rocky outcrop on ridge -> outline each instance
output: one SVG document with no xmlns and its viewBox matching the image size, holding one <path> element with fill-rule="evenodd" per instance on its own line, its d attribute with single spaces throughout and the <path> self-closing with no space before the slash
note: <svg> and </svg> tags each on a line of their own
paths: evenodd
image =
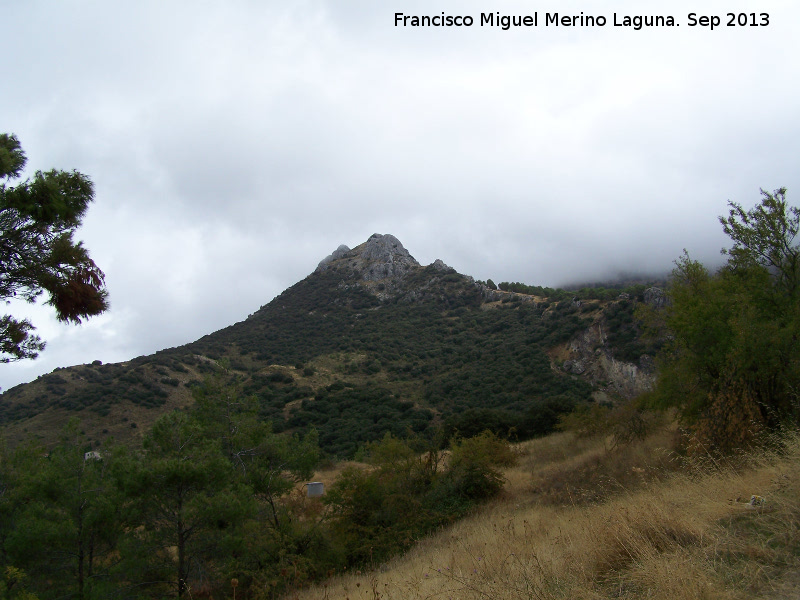
<svg viewBox="0 0 800 600">
<path fill-rule="evenodd" d="M 670 300 L 666 293 L 660 288 L 656 287 L 652 287 L 645 290 L 643 295 L 644 299 L 644 302 L 652 306 L 656 309 L 661 309 L 670 305 Z"/>
<path fill-rule="evenodd" d="M 342 244 L 330 255 L 325 258 L 319 263 L 317 269 L 314 271 L 323 271 L 327 268 L 326 265 L 334 260 L 338 259 L 344 256 L 350 249 L 347 245 Z"/>
<path fill-rule="evenodd" d="M 320 262 L 315 272 L 322 272 L 333 267 L 344 270 L 364 281 L 376 281 L 389 278 L 400 278 L 410 270 L 420 265 L 403 246 L 401 242 L 393 235 L 375 233 L 367 241 L 351 250 L 343 244 L 329 256 Z"/>
</svg>

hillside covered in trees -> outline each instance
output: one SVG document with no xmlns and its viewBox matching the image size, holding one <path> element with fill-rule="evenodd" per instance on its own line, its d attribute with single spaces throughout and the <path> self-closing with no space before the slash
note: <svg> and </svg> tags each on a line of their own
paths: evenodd
<svg viewBox="0 0 800 600">
<path fill-rule="evenodd" d="M 438 262 L 421 267 L 393 236 L 375 236 L 360 246 L 329 262 L 239 323 L 182 346 L 119 364 L 89 364 L 60 370 L 4 392 L 0 406 L 0 417 L 9 437 L 19 441 L 30 434 L 45 442 L 55 441 L 60 424 L 70 415 L 80 416 L 85 431 L 96 447 L 112 436 L 121 441 L 139 439 L 160 413 L 192 403 L 192 389 L 222 361 L 239 380 L 244 393 L 257 398 L 260 417 L 272 421 L 275 430 L 304 433 L 316 428 L 322 449 L 331 456 L 351 457 L 362 444 L 379 439 L 388 431 L 397 436 L 430 435 L 439 427 L 476 435 L 488 424 L 499 434 L 525 438 L 551 431 L 559 415 L 591 400 L 596 390 L 613 400 L 618 394 L 613 382 L 577 376 L 562 368 L 563 357 L 552 352 L 592 325 L 602 323 L 605 334 L 595 350 L 637 365 L 642 355 L 653 356 L 659 344 L 642 340 L 634 311 L 644 301 L 644 284 L 623 290 L 587 289 L 570 293 L 558 289 L 557 300 L 521 291 L 495 290 Z"/>
</svg>

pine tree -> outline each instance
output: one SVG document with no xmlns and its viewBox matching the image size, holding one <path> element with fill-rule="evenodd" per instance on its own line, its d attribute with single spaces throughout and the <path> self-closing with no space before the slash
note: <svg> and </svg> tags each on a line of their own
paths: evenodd
<svg viewBox="0 0 800 600">
<path fill-rule="evenodd" d="M 7 181 L 19 178 L 28 161 L 15 135 L 0 134 L 0 181 L 7 180 L 0 184 L 0 299 L 5 300 L 18 297 L 32 303 L 45 292 L 60 321 L 78 323 L 84 319 L 104 312 L 108 307 L 104 276 L 80 241 L 74 241 L 74 234 L 94 197 L 94 187 L 88 177 L 76 171 L 69 172 L 53 170 L 46 172 L 37 171 L 32 178 L 11 187 Z M 35 328 L 28 320 L 18 320 L 9 315 L 0 316 L 0 363 L 37 357 L 46 344 L 39 336 L 32 333 Z"/>
</svg>

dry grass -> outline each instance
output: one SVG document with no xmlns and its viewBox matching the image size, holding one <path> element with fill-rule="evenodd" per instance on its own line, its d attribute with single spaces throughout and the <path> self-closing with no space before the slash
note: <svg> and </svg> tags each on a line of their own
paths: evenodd
<svg viewBox="0 0 800 600">
<path fill-rule="evenodd" d="M 672 457 L 672 453 L 667 449 L 672 446 L 676 434 L 674 425 L 655 430 L 646 439 L 634 442 L 623 447 L 614 447 L 612 437 L 581 438 L 568 431 L 521 445 L 522 458 L 520 468 L 529 473 L 531 498 L 540 503 L 555 505 L 571 505 L 602 501 L 628 490 L 636 489 L 649 482 L 663 478 L 680 466 Z"/>
<path fill-rule="evenodd" d="M 583 463 L 600 458 L 603 452 L 630 470 L 632 458 L 607 453 L 601 442 L 575 440 L 565 433 L 523 444 L 520 464 L 509 471 L 506 495 L 470 518 L 422 541 L 414 550 L 374 571 L 338 577 L 316 587 L 292 593 L 289 598 L 371 600 L 458 599 L 514 600 L 635 598 L 688 599 L 800 598 L 800 445 L 800 438 L 795 437 L 782 454 L 761 452 L 729 466 L 710 461 L 693 463 L 689 469 L 661 474 L 661 478 L 641 478 L 638 487 L 609 494 L 602 503 L 561 506 L 542 503 L 530 485 L 546 475 L 565 477 Z M 768 499 L 763 509 L 748 509 L 744 503 L 755 493 Z M 630 455 L 645 454 L 658 436 Z"/>
<path fill-rule="evenodd" d="M 316 471 L 311 480 L 314 481 L 323 483 L 326 490 L 331 486 L 345 469 L 353 467 L 365 469 L 370 468 L 367 464 L 355 461 L 340 461 L 323 468 Z"/>
</svg>

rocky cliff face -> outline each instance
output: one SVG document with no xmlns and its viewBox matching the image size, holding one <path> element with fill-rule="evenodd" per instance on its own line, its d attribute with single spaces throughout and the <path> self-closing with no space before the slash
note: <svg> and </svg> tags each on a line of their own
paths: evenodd
<svg viewBox="0 0 800 600">
<path fill-rule="evenodd" d="M 615 359 L 608 345 L 607 335 L 601 322 L 596 322 L 589 328 L 573 337 L 567 346 L 568 359 L 563 362 L 562 369 L 566 372 L 589 379 L 601 392 L 605 391 L 628 399 L 653 389 L 655 382 L 655 363 L 649 355 L 642 355 L 637 363 L 625 362 Z"/>
<path fill-rule="evenodd" d="M 608 325 L 604 318 L 600 317 L 591 327 L 573 337 L 567 345 L 566 358 L 561 366 L 564 371 L 588 379 L 598 391 L 595 397 L 603 397 L 603 389 L 608 392 L 629 399 L 654 388 L 656 376 L 655 360 L 651 354 L 642 354 L 636 362 L 627 362 L 615 358 L 609 344 Z M 659 287 L 651 287 L 643 292 L 643 301 L 656 310 L 662 310 L 670 304 L 668 295 Z M 627 294 L 621 294 L 617 301 L 629 302 L 631 297 Z"/>
</svg>

